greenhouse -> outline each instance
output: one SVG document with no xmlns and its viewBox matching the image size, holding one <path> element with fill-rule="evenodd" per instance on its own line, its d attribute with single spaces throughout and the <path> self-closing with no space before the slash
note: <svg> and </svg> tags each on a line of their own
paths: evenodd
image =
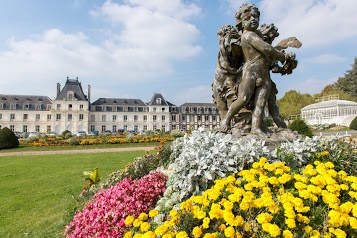
<svg viewBox="0 0 357 238">
<path fill-rule="evenodd" d="M 349 126 L 351 122 L 357 115 L 357 103 L 355 102 L 344 100 L 327 100 L 329 101 L 324 101 L 317 103 L 308 105 L 301 109 L 301 117 L 307 124 L 311 125 L 330 124 L 334 124 L 344 126 Z"/>
</svg>

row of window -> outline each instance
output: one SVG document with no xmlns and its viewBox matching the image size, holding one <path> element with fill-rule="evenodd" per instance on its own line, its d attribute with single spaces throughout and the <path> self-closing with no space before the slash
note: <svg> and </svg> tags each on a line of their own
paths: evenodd
<svg viewBox="0 0 357 238">
<path fill-rule="evenodd" d="M 28 121 L 29 119 L 29 115 L 27 114 L 23 114 L 23 118 L 22 116 L 23 121 Z M 35 114 L 35 121 L 40 121 L 41 119 L 41 114 Z M 68 121 L 72 121 L 73 119 L 73 114 L 67 114 L 67 119 Z M 15 114 L 10 114 L 10 121 L 14 121 L 16 118 Z M 84 114 L 79 114 L 78 119 L 79 117 L 79 121 L 83 121 L 84 119 Z M 56 119 L 57 121 L 61 120 L 62 117 L 61 114 L 56 114 Z M 52 117 L 52 115 L 51 114 L 47 114 L 47 121 L 51 121 Z M 0 120 L 2 120 L 2 114 L 0 114 Z"/>
<path fill-rule="evenodd" d="M 68 104 L 68 107 L 65 109 L 70 110 L 74 110 L 74 108 L 73 104 Z M 56 108 L 57 110 L 61 110 L 61 104 L 56 104 Z M 79 105 L 79 110 L 84 110 L 84 105 L 82 104 Z"/>
</svg>

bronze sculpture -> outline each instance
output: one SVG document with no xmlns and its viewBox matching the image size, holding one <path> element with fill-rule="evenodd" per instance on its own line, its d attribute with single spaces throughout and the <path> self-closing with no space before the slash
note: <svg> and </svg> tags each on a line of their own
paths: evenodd
<svg viewBox="0 0 357 238">
<path fill-rule="evenodd" d="M 263 24 L 258 30 L 260 13 L 257 7 L 252 4 L 243 4 L 236 14 L 236 29 L 232 26 L 228 25 L 221 27 L 217 33 L 220 45 L 214 81 L 212 85 L 214 101 L 219 109 L 221 120 L 221 131 L 226 132 L 234 129 L 240 133 L 245 132 L 256 135 L 260 137 L 266 137 L 267 128 L 263 125 L 264 110 L 266 105 L 276 125 L 281 128 L 286 128 L 286 125 L 280 115 L 276 100 L 277 89 L 275 84 L 270 77 L 270 72 L 283 74 L 290 74 L 297 65 L 297 61 L 294 54 L 288 54 L 283 51 L 289 47 L 299 48 L 302 44 L 295 37 L 291 37 L 284 40 L 274 47 L 272 45 L 273 40 L 279 35 L 278 30 L 273 24 L 267 25 Z M 281 61 L 282 67 L 277 63 Z"/>
</svg>

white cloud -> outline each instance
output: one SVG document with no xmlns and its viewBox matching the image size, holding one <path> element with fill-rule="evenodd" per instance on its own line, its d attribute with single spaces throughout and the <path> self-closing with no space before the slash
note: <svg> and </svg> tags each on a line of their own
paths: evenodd
<svg viewBox="0 0 357 238">
<path fill-rule="evenodd" d="M 334 54 L 323 54 L 318 56 L 310 58 L 306 58 L 305 61 L 308 63 L 328 64 L 334 64 L 342 62 L 346 62 L 347 60 L 347 58 L 346 57 L 342 57 Z"/>
<path fill-rule="evenodd" d="M 357 35 L 357 18 L 355 17 L 357 6 L 357 1 L 353 0 L 288 0 L 262 0 L 257 5 L 261 12 L 261 23 L 274 23 L 279 29 L 280 35 L 279 39 L 291 36 L 295 36 L 302 41 L 304 48 L 321 47 L 334 44 L 341 44 L 347 39 L 354 39 Z M 231 6 L 236 7 L 235 1 L 231 1 Z"/>
<path fill-rule="evenodd" d="M 7 80 L 0 80 L 0 88 L 7 88 L 7 93 L 16 93 L 25 94 L 23 91 L 10 85 L 23 85 L 36 94 L 49 95 L 48 88 L 55 87 L 55 82 L 63 82 L 66 76 L 85 78 L 85 82 L 89 84 L 100 81 L 98 90 L 100 93 L 102 87 L 112 86 L 107 91 L 114 91 L 128 81 L 149 84 L 151 79 L 168 76 L 173 72 L 176 62 L 194 57 L 201 53 L 202 49 L 199 43 L 200 31 L 188 20 L 200 14 L 200 8 L 193 4 L 186 4 L 179 0 L 168 1 L 164 0 L 125 0 L 126 5 L 108 1 L 91 13 L 96 16 L 98 21 L 106 18 L 106 23 L 110 22 L 103 31 L 111 33 L 110 37 L 97 45 L 93 44 L 89 36 L 81 32 L 73 33 L 65 32 L 59 29 L 49 29 L 40 34 L 34 35 L 25 39 L 18 39 L 12 38 L 7 41 L 7 50 L 0 52 L 0 77 Z M 27 77 L 32 81 L 26 81 Z M 82 2 L 77 0 L 76 4 Z M 101 97 L 109 95 L 99 95 Z"/>
</svg>

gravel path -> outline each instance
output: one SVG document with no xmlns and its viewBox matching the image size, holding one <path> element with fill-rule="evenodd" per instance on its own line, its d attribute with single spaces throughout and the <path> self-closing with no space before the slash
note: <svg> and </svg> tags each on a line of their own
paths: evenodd
<svg viewBox="0 0 357 238">
<path fill-rule="evenodd" d="M 141 150 L 145 151 L 154 149 L 154 147 L 128 147 L 124 148 L 109 148 L 101 149 L 73 150 L 68 150 L 48 151 L 33 151 L 13 152 L 7 152 L 1 153 L 0 151 L 0 157 L 3 156 L 17 156 L 38 155 L 43 155 L 60 154 L 64 154 L 85 153 L 96 153 L 111 152 L 132 151 Z"/>
</svg>

